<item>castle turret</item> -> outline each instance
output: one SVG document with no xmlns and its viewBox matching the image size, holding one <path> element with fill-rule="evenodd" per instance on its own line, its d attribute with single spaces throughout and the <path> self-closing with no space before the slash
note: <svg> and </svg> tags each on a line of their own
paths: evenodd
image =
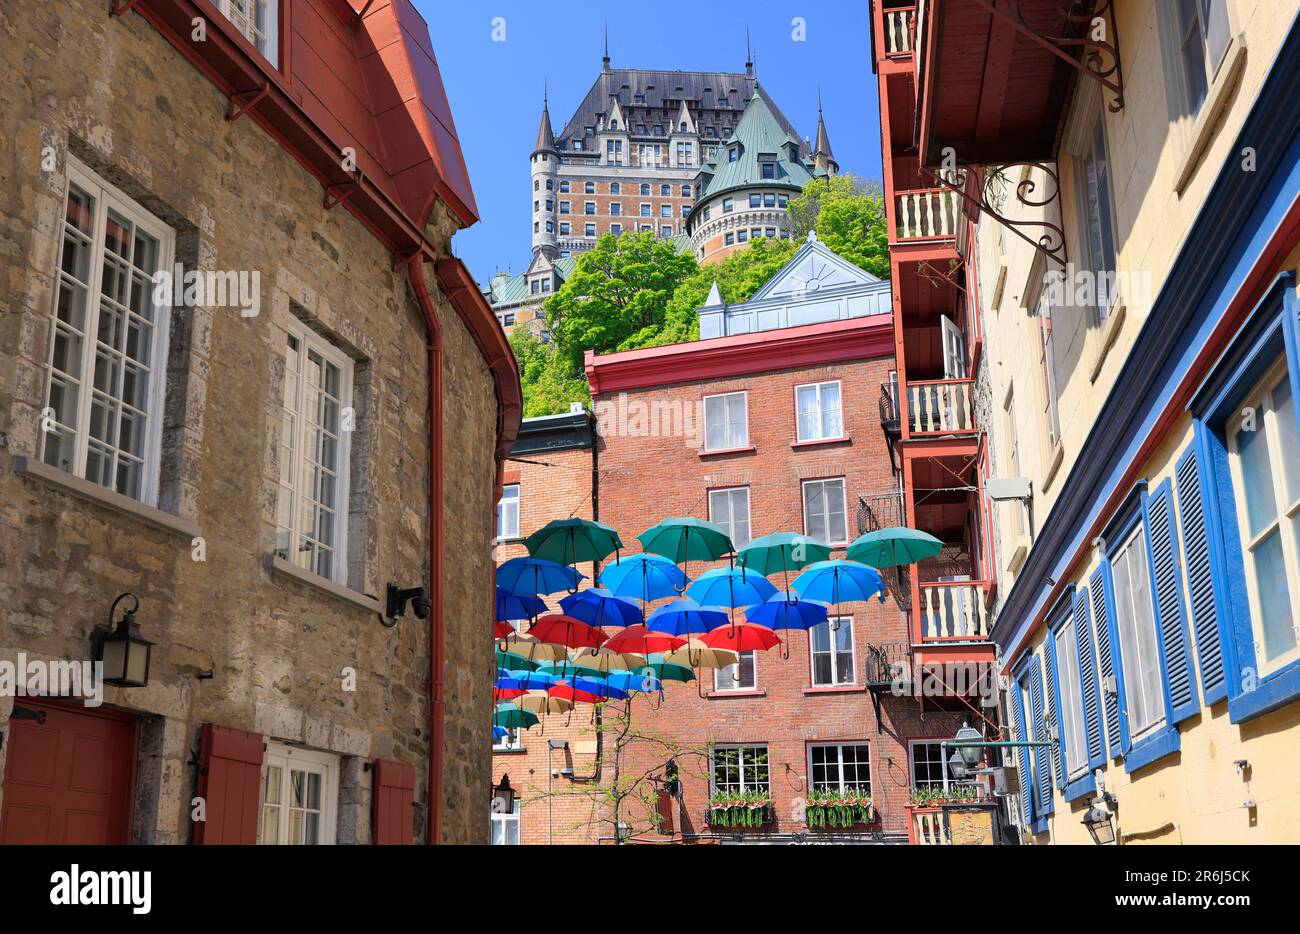
<svg viewBox="0 0 1300 934">
<path fill-rule="evenodd" d="M 559 158 L 548 109 L 548 101 L 544 93 L 544 104 L 534 149 L 531 155 L 531 178 L 532 182 L 533 222 L 532 247 L 534 254 L 542 252 L 553 258 L 557 251 L 556 220 L 556 182 L 559 164 Z"/>
<path fill-rule="evenodd" d="M 819 114 L 816 138 L 812 148 L 812 155 L 815 169 L 818 175 L 836 175 L 838 171 L 838 164 L 834 158 L 822 113 L 822 108 L 819 94 Z"/>
</svg>

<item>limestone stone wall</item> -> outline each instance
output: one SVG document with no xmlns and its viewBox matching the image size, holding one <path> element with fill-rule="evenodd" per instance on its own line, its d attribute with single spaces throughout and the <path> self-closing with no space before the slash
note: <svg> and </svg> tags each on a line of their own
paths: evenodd
<svg viewBox="0 0 1300 934">
<path fill-rule="evenodd" d="M 156 642 L 148 688 L 108 690 L 107 703 L 143 716 L 134 836 L 138 842 L 189 842 L 188 804 L 196 778 L 190 761 L 203 722 L 219 723 L 342 755 L 338 841 L 369 842 L 369 758 L 391 758 L 417 766 L 415 839 L 425 836 L 428 751 L 428 626 L 409 613 L 395 629 L 382 627 L 374 610 L 387 582 L 426 585 L 447 606 L 447 842 L 486 841 L 490 659 L 487 647 L 496 398 L 482 356 L 450 305 L 441 311 L 445 348 L 448 564 L 447 586 L 428 581 L 428 360 L 423 319 L 403 272 L 393 273 L 390 254 L 344 209 L 323 210 L 320 185 L 252 119 L 225 121 L 226 98 L 139 15 L 110 18 L 101 0 L 63 0 L 0 12 L 0 181 L 0 658 L 88 659 L 91 634 L 119 592 L 136 592 L 143 635 Z M 157 507 L 175 522 L 144 522 L 140 510 L 68 493 L 63 485 L 15 472 L 19 457 L 37 461 L 68 158 L 75 158 L 174 229 L 177 259 L 188 269 L 258 271 L 261 313 L 247 318 L 234 308 L 188 308 L 172 313 Z M 296 317 L 354 359 L 355 409 L 348 515 L 347 599 L 267 565 L 274 543 L 287 325 Z M 344 690 L 344 669 L 356 671 L 356 691 Z M 0 697 L 0 730 L 13 706 Z"/>
</svg>

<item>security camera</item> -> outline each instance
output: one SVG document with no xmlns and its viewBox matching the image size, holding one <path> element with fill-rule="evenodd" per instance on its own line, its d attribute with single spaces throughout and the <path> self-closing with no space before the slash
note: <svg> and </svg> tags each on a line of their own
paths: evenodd
<svg viewBox="0 0 1300 934">
<path fill-rule="evenodd" d="M 425 587 L 421 586 L 404 589 L 393 583 L 387 585 L 385 612 L 383 619 L 384 624 L 389 627 L 395 626 L 399 618 L 404 615 L 406 605 L 409 601 L 417 619 L 427 619 L 431 613 L 432 602 Z"/>
</svg>

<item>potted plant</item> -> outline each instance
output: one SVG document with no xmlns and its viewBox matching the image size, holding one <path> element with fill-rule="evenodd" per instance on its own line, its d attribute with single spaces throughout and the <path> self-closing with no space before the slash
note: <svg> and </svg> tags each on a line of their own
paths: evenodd
<svg viewBox="0 0 1300 934">
<path fill-rule="evenodd" d="M 760 792 L 716 792 L 710 796 L 706 820 L 710 826 L 730 828 L 760 828 L 772 819 L 770 795 Z"/>
<path fill-rule="evenodd" d="M 824 790 L 811 792 L 806 799 L 805 819 L 809 829 L 844 828 L 873 823 L 877 818 L 870 796 L 854 787 L 843 790 Z"/>
</svg>

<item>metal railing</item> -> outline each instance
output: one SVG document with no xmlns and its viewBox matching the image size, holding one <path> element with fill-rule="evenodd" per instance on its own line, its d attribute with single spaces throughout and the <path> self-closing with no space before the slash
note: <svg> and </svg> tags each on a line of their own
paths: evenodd
<svg viewBox="0 0 1300 934">
<path fill-rule="evenodd" d="M 922 434 L 970 432 L 976 430 L 973 410 L 974 380 L 954 380 L 919 381 L 907 384 L 909 432 L 913 434 Z"/>
<path fill-rule="evenodd" d="M 867 644 L 866 649 L 864 671 L 865 684 L 872 688 L 888 688 L 896 684 L 907 685 L 912 682 L 913 656 L 910 643 L 895 643 Z"/>
<path fill-rule="evenodd" d="M 896 437 L 901 433 L 901 419 L 898 405 L 897 392 L 897 384 L 893 380 L 880 383 L 880 396 L 879 405 L 881 425 L 887 436 Z"/>
</svg>

